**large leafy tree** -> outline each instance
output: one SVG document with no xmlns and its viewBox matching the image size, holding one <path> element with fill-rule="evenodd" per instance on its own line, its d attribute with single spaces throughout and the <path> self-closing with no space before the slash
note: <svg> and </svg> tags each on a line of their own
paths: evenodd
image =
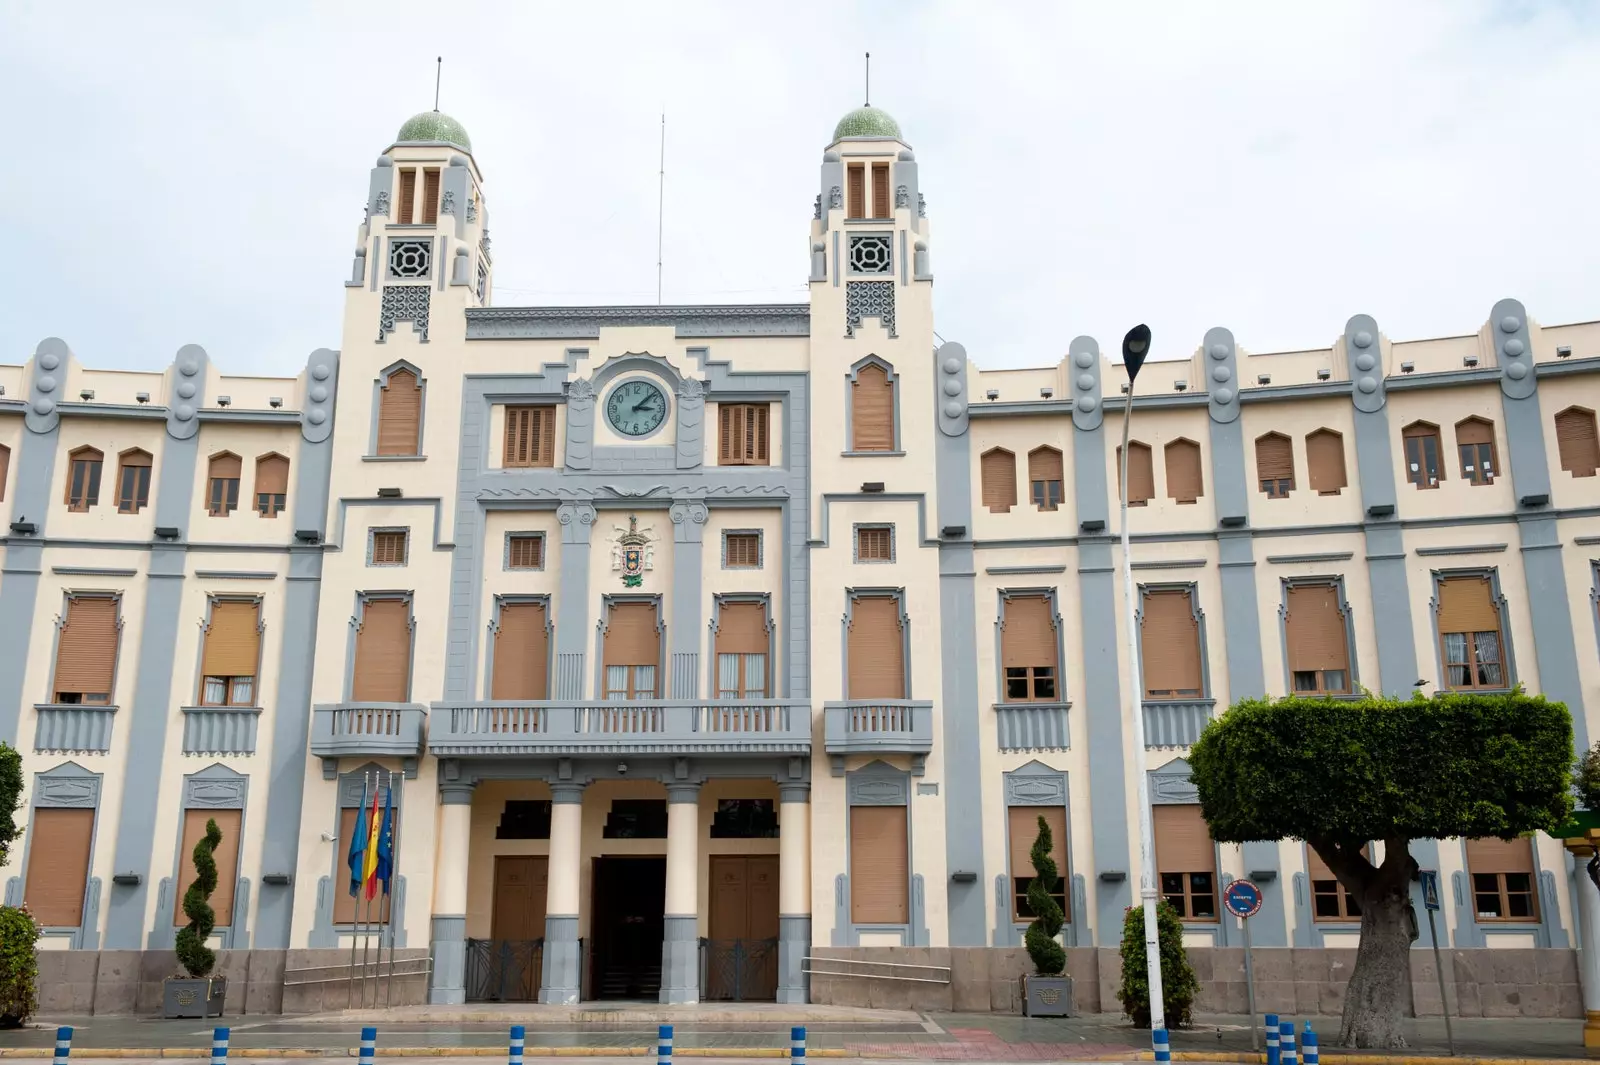
<svg viewBox="0 0 1600 1065">
<path fill-rule="evenodd" d="M 0 742 L 0 866 L 6 865 L 11 845 L 21 832 L 15 821 L 15 815 L 20 806 L 23 786 L 21 755 L 8 744 Z"/>
<path fill-rule="evenodd" d="M 1346 1047 L 1404 1048 L 1401 1028 L 1415 925 L 1409 890 L 1418 866 L 1408 850 L 1410 839 L 1511 837 L 1560 824 L 1570 814 L 1573 753 L 1571 718 L 1565 705 L 1520 694 L 1444 694 L 1432 698 L 1339 700 L 1299 698 L 1242 701 L 1209 725 L 1192 750 L 1190 761 L 1204 816 L 1218 842 L 1305 840 L 1361 905 L 1362 923 L 1357 958 L 1347 988 L 1339 1042 Z M 1374 865 L 1361 851 L 1373 841 L 1382 843 L 1382 864 Z"/>
</svg>

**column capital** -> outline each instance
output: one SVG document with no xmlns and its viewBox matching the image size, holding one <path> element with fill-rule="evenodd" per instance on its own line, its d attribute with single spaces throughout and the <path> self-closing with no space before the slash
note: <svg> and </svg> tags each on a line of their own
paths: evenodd
<svg viewBox="0 0 1600 1065">
<path fill-rule="evenodd" d="M 581 804 L 586 785 L 582 783 L 576 783 L 567 781 L 551 782 L 550 787 L 553 804 Z"/>
<path fill-rule="evenodd" d="M 440 805 L 471 805 L 476 782 L 454 781 L 448 781 L 439 783 Z"/>
<path fill-rule="evenodd" d="M 697 803 L 701 787 L 699 783 L 675 783 L 666 784 L 667 796 L 667 803 L 672 804 L 686 804 Z"/>
<path fill-rule="evenodd" d="M 809 799 L 811 787 L 809 782 L 785 782 L 778 785 L 780 804 L 803 803 L 809 803 Z"/>
</svg>

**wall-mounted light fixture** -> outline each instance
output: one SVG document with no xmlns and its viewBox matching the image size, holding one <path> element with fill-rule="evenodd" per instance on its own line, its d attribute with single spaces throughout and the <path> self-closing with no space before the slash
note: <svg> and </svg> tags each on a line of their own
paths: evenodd
<svg viewBox="0 0 1600 1065">
<path fill-rule="evenodd" d="M 1569 346 L 1559 346 L 1556 350 L 1556 354 L 1558 358 L 1569 358 L 1572 354 L 1572 348 Z"/>
<path fill-rule="evenodd" d="M 1475 354 L 1468 354 L 1463 357 L 1463 365 L 1469 368 L 1476 367 L 1479 362 L 1479 357 Z"/>
<path fill-rule="evenodd" d="M 1271 376 L 1268 374 L 1259 374 L 1257 380 L 1259 385 L 1266 386 L 1271 384 Z"/>
<path fill-rule="evenodd" d="M 986 391 L 986 398 L 991 401 L 997 400 L 1000 394 L 998 389 L 991 389 Z"/>
<path fill-rule="evenodd" d="M 1186 391 L 1188 384 L 1185 380 L 1174 380 L 1173 385 L 1174 389 L 1179 393 Z"/>
<path fill-rule="evenodd" d="M 282 408 L 283 403 L 282 397 L 275 396 L 269 398 L 269 406 L 274 409 Z"/>
<path fill-rule="evenodd" d="M 1328 381 L 1331 377 L 1331 370 L 1327 368 L 1322 368 L 1317 371 L 1316 376 L 1319 381 Z"/>
<path fill-rule="evenodd" d="M 1408 362 L 1410 361 L 1401 363 L 1401 369 L 1402 373 L 1407 374 L 1414 372 L 1415 368 L 1414 362 Z"/>
<path fill-rule="evenodd" d="M 1039 389 L 1041 398 L 1049 400 L 1053 395 L 1053 388 L 1049 387 L 1042 387 Z"/>
<path fill-rule="evenodd" d="M 224 408 L 230 406 L 231 402 L 231 397 L 226 395 L 219 395 L 216 401 L 218 406 Z"/>
<path fill-rule="evenodd" d="M 140 404 L 147 404 L 150 399 L 150 394 L 147 392 L 140 392 L 136 394 L 136 401 Z"/>
</svg>

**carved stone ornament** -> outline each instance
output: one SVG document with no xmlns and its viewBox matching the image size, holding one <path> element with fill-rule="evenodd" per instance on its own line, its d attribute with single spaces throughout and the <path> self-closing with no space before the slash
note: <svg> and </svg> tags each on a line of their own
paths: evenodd
<svg viewBox="0 0 1600 1065">
<path fill-rule="evenodd" d="M 613 571 L 621 571 L 624 587 L 636 588 L 641 586 L 643 574 L 646 570 L 653 570 L 653 543 L 650 534 L 639 532 L 636 515 L 629 514 L 629 528 L 615 527 L 619 535 L 612 551 Z"/>
<path fill-rule="evenodd" d="M 895 196 L 895 208 L 903 208 L 909 206 L 909 190 L 907 185 L 902 184 L 897 186 Z"/>
<path fill-rule="evenodd" d="M 428 326 L 431 285 L 384 285 L 380 315 L 379 343 L 384 343 L 388 334 L 394 331 L 397 323 L 401 321 L 410 321 L 423 344 L 428 341 Z"/>
<path fill-rule="evenodd" d="M 890 337 L 895 337 L 895 314 L 894 297 L 895 281 L 851 281 L 846 283 L 846 335 L 852 337 L 865 318 L 877 317 Z"/>
<path fill-rule="evenodd" d="M 455 196 L 454 190 L 446 190 L 444 191 L 440 208 L 440 213 L 445 214 L 454 214 L 456 209 Z"/>
<path fill-rule="evenodd" d="M 382 216 L 387 216 L 390 212 L 390 196 L 389 191 L 385 190 L 378 193 L 373 207 L 373 213 Z"/>
<path fill-rule="evenodd" d="M 586 378 L 577 378 L 567 385 L 568 398 L 581 400 L 588 399 L 592 400 L 596 394 L 593 383 Z"/>
<path fill-rule="evenodd" d="M 842 191 L 841 186 L 835 185 L 830 188 L 829 195 L 829 205 L 830 209 L 837 209 L 843 207 L 842 196 Z"/>
<path fill-rule="evenodd" d="M 681 399 L 701 399 L 704 395 L 704 385 L 702 381 L 696 378 L 684 378 L 678 386 L 677 393 Z"/>
<path fill-rule="evenodd" d="M 468 199 L 466 213 L 466 220 L 470 223 L 476 221 L 478 216 L 478 206 L 477 199 L 475 196 Z"/>
<path fill-rule="evenodd" d="M 919 191 L 918 198 L 918 217 L 926 217 L 927 207 L 925 197 Z"/>
</svg>

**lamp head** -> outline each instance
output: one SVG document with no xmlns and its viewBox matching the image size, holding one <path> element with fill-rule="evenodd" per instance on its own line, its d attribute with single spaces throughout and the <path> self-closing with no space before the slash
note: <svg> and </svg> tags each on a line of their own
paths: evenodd
<svg viewBox="0 0 1600 1065">
<path fill-rule="evenodd" d="M 1151 332 L 1148 326 L 1142 323 L 1128 332 L 1124 339 L 1122 347 L 1123 361 L 1130 382 L 1135 379 L 1149 351 L 1151 339 Z"/>
</svg>

